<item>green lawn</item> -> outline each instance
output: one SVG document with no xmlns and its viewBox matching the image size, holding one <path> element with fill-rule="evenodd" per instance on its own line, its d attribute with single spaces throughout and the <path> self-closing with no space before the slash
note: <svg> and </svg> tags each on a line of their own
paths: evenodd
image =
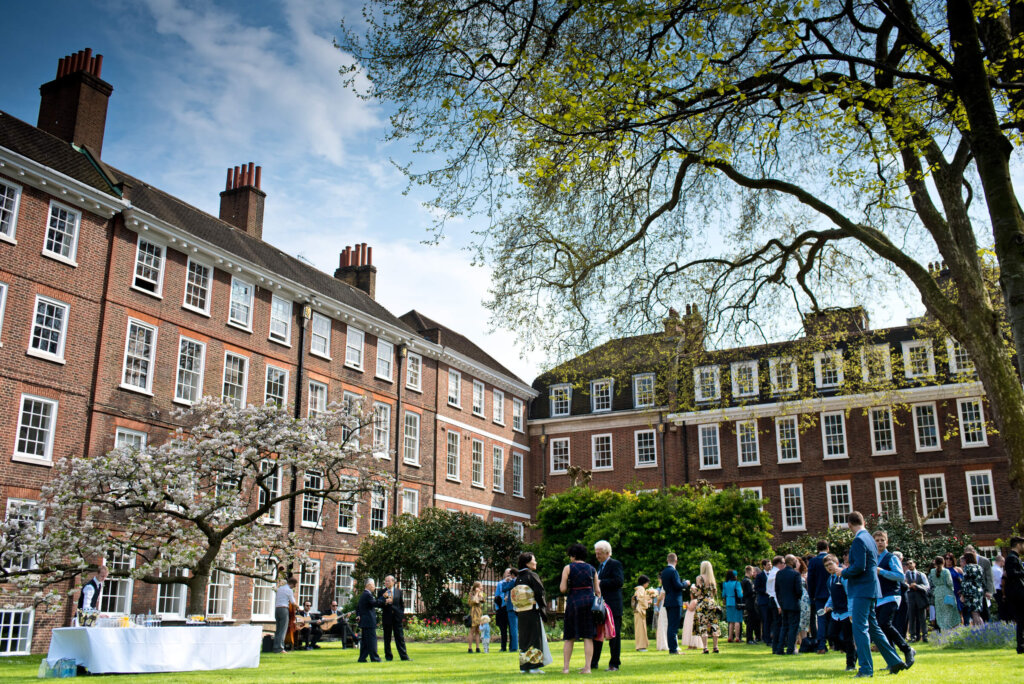
<svg viewBox="0 0 1024 684">
<path fill-rule="evenodd" d="M 211 682 L 285 682 L 289 684 L 319 684 L 323 682 L 413 682 L 523 682 L 527 677 L 518 673 L 515 653 L 466 654 L 464 644 L 410 644 L 411 662 L 356 663 L 357 651 L 343 649 L 331 642 L 319 650 L 278 655 L 264 654 L 259 669 L 174 674 L 89 677 L 88 682 Z M 678 657 L 662 652 L 635 653 L 630 642 L 625 642 L 622 671 L 594 675 L 602 681 L 633 682 L 782 682 L 848 679 L 842 654 L 772 657 L 766 647 L 724 643 L 723 653 L 704 655 L 698 651 L 688 651 Z M 966 652 L 931 649 L 927 644 L 918 650 L 918 660 L 914 668 L 891 679 L 902 683 L 947 681 L 952 677 L 978 682 L 1003 681 L 1024 681 L 1024 658 L 1011 650 Z M 28 681 L 35 678 L 41 656 L 0 658 L 0 682 Z M 537 680 L 561 680 L 561 643 L 552 643 L 555 662 Z M 573 657 L 574 674 L 567 676 L 579 680 L 578 668 L 582 667 L 582 644 L 577 644 Z M 883 679 L 891 676 L 881 670 L 884 661 L 876 655 L 876 674 Z"/>
</svg>

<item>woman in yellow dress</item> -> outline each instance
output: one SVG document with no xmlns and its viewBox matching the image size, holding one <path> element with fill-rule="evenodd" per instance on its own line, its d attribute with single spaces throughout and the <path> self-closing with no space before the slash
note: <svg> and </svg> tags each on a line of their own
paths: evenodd
<svg viewBox="0 0 1024 684">
<path fill-rule="evenodd" d="M 646 612 L 651 605 L 652 593 L 649 588 L 651 582 L 647 576 L 641 575 L 638 579 L 638 584 L 635 588 L 633 598 L 635 649 L 639 651 L 647 651 L 649 644 L 649 639 L 646 618 Z"/>
<path fill-rule="evenodd" d="M 472 653 L 474 644 L 476 644 L 476 653 L 480 653 L 480 628 L 482 616 L 482 607 L 485 600 L 485 596 L 480 580 L 473 583 L 468 599 L 470 609 L 471 623 L 468 638 L 468 652 Z"/>
</svg>

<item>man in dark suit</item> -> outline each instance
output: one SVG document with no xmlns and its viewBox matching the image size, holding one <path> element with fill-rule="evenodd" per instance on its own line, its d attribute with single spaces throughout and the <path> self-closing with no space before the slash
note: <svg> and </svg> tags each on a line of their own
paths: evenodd
<svg viewBox="0 0 1024 684">
<path fill-rule="evenodd" d="M 797 557 L 791 554 L 785 557 L 785 567 L 779 570 L 775 578 L 775 588 L 781 622 L 779 630 L 780 637 L 776 639 L 773 651 L 775 655 L 791 655 L 795 653 L 795 641 L 799 626 L 800 612 L 800 601 L 802 594 L 801 579 L 800 574 L 796 569 L 798 562 Z"/>
<path fill-rule="evenodd" d="M 391 640 L 393 634 L 396 648 L 400 659 L 404 661 L 410 660 L 407 654 L 404 638 L 404 609 L 403 592 L 396 584 L 395 579 L 391 574 L 384 579 L 385 587 L 379 591 L 378 600 L 382 608 L 383 638 L 384 642 L 385 660 L 392 661 Z"/>
<path fill-rule="evenodd" d="M 1002 581 L 1002 588 L 1004 599 L 1004 603 L 1009 609 L 1016 621 L 1017 653 L 1024 654 L 1024 567 L 1021 560 L 1021 555 L 1024 551 L 1024 538 L 1017 536 L 1010 538 L 1010 550 L 1005 560 Z"/>
<path fill-rule="evenodd" d="M 598 562 L 597 569 L 597 574 L 600 584 L 601 594 L 606 604 L 611 611 L 614 619 L 616 636 L 608 640 L 610 651 L 608 671 L 616 671 L 620 668 L 621 631 L 623 604 L 621 589 L 624 583 L 623 565 L 611 557 L 612 550 L 610 544 L 603 540 L 595 544 L 595 553 Z M 597 669 L 604 642 L 595 640 L 591 665 L 591 669 Z"/>
<path fill-rule="evenodd" d="M 817 555 L 808 560 L 807 579 L 807 587 L 812 609 L 817 613 L 823 610 L 829 598 L 829 575 L 824 566 L 824 559 L 829 551 L 829 544 L 825 539 L 817 542 Z M 823 613 L 816 616 L 816 638 L 815 646 L 818 653 L 827 653 L 827 627 L 830 617 Z"/>
<path fill-rule="evenodd" d="M 669 553 L 667 557 L 667 565 L 660 574 L 662 586 L 665 592 L 665 596 L 662 609 L 666 610 L 667 622 L 667 641 L 670 655 L 679 655 L 677 636 L 680 625 L 683 596 L 682 592 L 683 586 L 676 568 L 677 558 L 676 553 Z"/>
<path fill-rule="evenodd" d="M 859 665 L 857 677 L 872 677 L 874 669 L 871 648 L 872 641 L 883 656 L 891 673 L 895 674 L 907 667 L 878 625 L 875 609 L 876 601 L 882 596 L 878 573 L 878 549 L 872 536 L 864 527 L 864 519 L 861 513 L 854 511 L 847 516 L 848 527 L 855 536 L 849 552 L 849 564 L 840 575 L 847 580 L 847 592 L 850 602 L 852 629 Z"/>
<path fill-rule="evenodd" d="M 360 653 L 358 662 L 367 662 L 367 658 L 373 662 L 381 662 L 377 649 L 376 626 L 376 609 L 382 605 L 375 596 L 375 582 L 371 579 L 366 579 L 364 591 L 360 597 L 357 606 L 357 615 L 359 619 L 361 636 L 360 641 Z"/>
<path fill-rule="evenodd" d="M 774 608 L 771 604 L 771 600 L 767 592 L 767 575 L 770 564 L 770 560 L 764 559 L 760 561 L 760 570 L 754 578 L 754 587 L 756 598 L 756 603 L 761 619 L 761 636 L 763 642 L 771 646 L 773 641 Z"/>
<path fill-rule="evenodd" d="M 746 639 L 748 644 L 752 644 L 759 640 L 760 634 L 760 617 L 756 603 L 756 596 L 753 578 L 757 569 L 749 565 L 745 567 L 744 578 L 741 583 L 744 601 L 746 630 Z"/>
<path fill-rule="evenodd" d="M 905 577 L 908 587 L 907 595 L 910 641 L 927 643 L 928 619 L 928 591 L 930 586 L 927 577 L 917 570 L 915 560 L 908 560 Z"/>
</svg>

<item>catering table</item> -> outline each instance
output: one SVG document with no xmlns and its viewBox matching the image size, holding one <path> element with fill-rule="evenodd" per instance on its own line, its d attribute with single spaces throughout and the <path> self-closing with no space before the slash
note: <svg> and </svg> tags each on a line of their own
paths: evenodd
<svg viewBox="0 0 1024 684">
<path fill-rule="evenodd" d="M 255 625 L 235 626 L 193 626 L 116 628 L 82 627 L 58 628 L 53 630 L 47 659 L 51 664 L 62 658 L 72 658 L 93 673 L 134 673 L 255 668 L 259 666 L 262 637 L 262 628 Z"/>
</svg>

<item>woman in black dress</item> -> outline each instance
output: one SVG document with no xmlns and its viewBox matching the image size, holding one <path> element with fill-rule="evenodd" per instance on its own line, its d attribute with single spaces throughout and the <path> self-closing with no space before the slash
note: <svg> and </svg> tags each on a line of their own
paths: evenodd
<svg viewBox="0 0 1024 684">
<path fill-rule="evenodd" d="M 595 595 L 600 596 L 600 586 L 595 581 L 595 570 L 586 560 L 587 550 L 581 543 L 574 543 L 568 547 L 567 552 L 571 562 L 563 568 L 560 584 L 560 591 L 567 595 L 564 620 L 563 673 L 568 673 L 575 640 L 584 639 L 585 664 L 581 672 L 585 674 L 590 673 L 590 665 L 592 657 L 596 632 L 592 610 Z"/>
<path fill-rule="evenodd" d="M 536 558 L 532 553 L 524 552 L 519 557 L 519 572 L 511 592 L 511 602 L 518 615 L 519 651 L 519 660 L 521 672 L 542 672 L 541 668 L 545 665 L 544 658 L 545 641 L 544 628 L 545 603 L 543 586 L 536 572 Z"/>
</svg>

